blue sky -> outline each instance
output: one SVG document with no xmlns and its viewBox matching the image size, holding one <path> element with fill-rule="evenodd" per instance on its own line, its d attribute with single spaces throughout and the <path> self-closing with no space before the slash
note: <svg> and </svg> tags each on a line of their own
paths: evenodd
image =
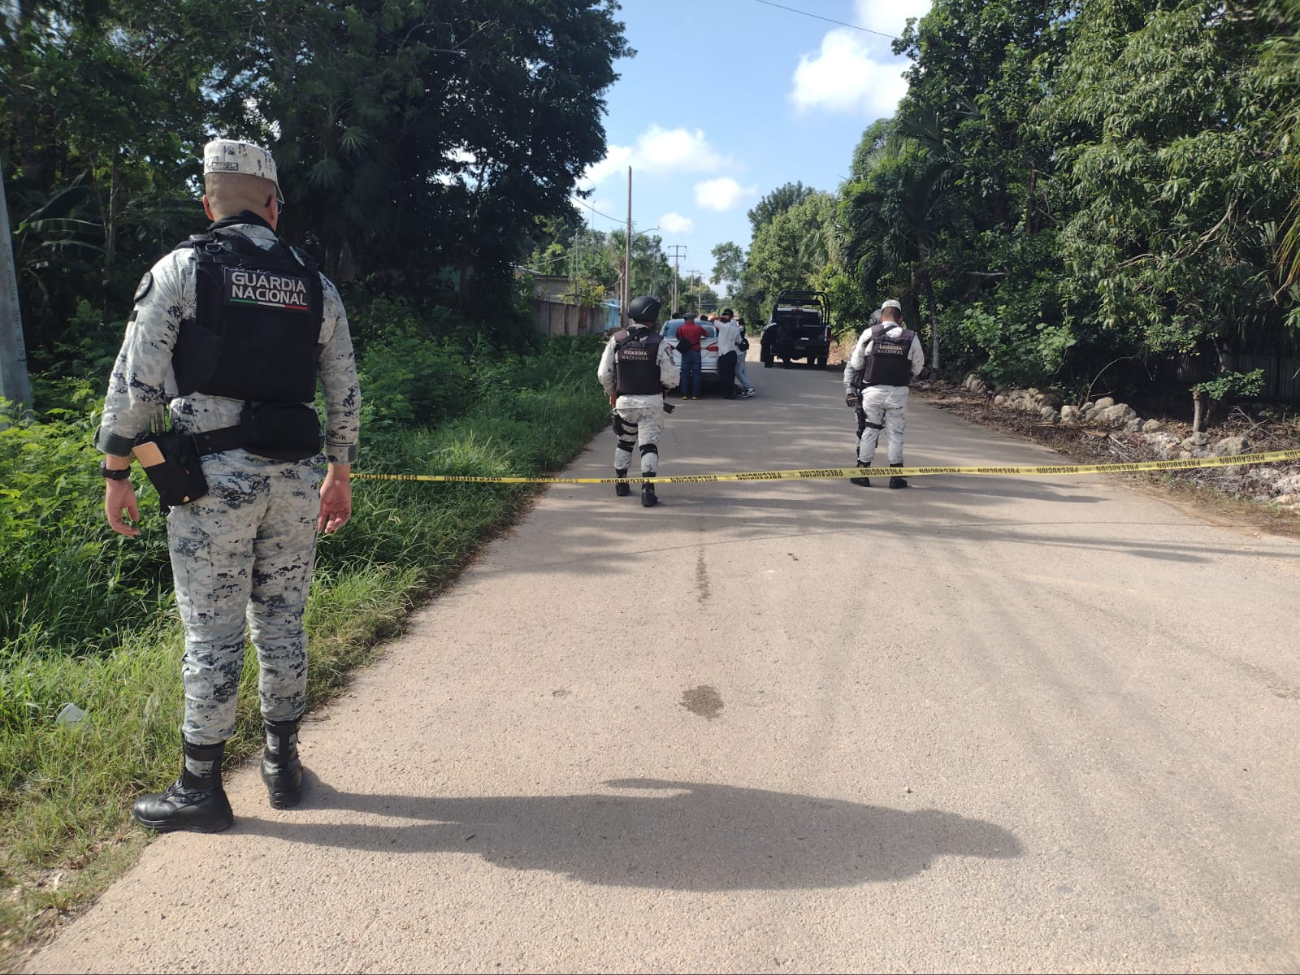
<svg viewBox="0 0 1300 975">
<path fill-rule="evenodd" d="M 609 147 L 607 159 L 588 170 L 589 205 L 620 219 L 626 213 L 627 165 L 633 166 L 633 215 L 635 230 L 655 228 L 666 245 L 687 245 L 682 270 L 699 269 L 707 278 L 712 268 L 711 247 L 728 240 L 748 248 L 750 232 L 746 211 L 764 194 L 786 182 L 800 181 L 817 189 L 834 191 L 847 173 L 853 150 L 867 125 L 892 113 L 906 86 L 900 77 L 908 62 L 891 54 L 890 40 L 750 0 L 624 0 L 621 16 L 636 57 L 616 64 L 621 77 L 608 92 L 606 126 Z M 921 16 L 931 0 L 779 0 L 786 6 L 890 34 L 900 34 L 909 16 Z M 584 212 L 593 229 L 612 230 L 617 223 L 588 209 Z"/>
</svg>

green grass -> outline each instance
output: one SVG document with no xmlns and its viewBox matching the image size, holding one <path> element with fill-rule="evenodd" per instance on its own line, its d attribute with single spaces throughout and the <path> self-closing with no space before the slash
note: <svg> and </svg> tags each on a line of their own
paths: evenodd
<svg viewBox="0 0 1300 975">
<path fill-rule="evenodd" d="M 149 518 L 139 551 L 102 534 L 99 515 L 78 483 L 65 505 L 43 505 L 23 531 L 26 558 L 43 566 L 72 566 L 51 585 L 0 590 L 5 612 L 23 620 L 0 651 L 0 966 L 59 916 L 98 891 L 132 861 L 145 838 L 129 821 L 129 802 L 140 792 L 164 787 L 179 767 L 179 732 L 183 703 L 179 663 L 184 637 L 172 614 L 168 573 L 159 570 L 156 547 L 164 529 L 159 518 Z M 514 521 L 537 489 L 527 486 L 358 481 L 354 483 L 354 518 L 340 533 L 322 540 L 306 622 L 309 635 L 309 709 L 329 698 L 383 641 L 399 633 L 411 608 L 450 582 L 480 545 Z M 514 389 L 435 429 L 389 430 L 365 442 L 357 473 L 542 474 L 564 467 L 608 417 L 608 406 L 594 383 L 561 376 L 541 389 Z M 226 753 L 234 761 L 260 746 L 255 655 L 250 648 L 245 661 L 236 735 Z M 104 594 L 114 576 L 131 590 L 110 616 L 90 604 Z M 59 726 L 55 716 L 69 702 L 88 713 L 79 726 Z M 19 555 L 17 534 L 0 540 L 0 555 Z M 572 353 L 586 374 L 595 359 L 579 347 Z M 80 444 L 58 446 L 80 464 Z M 47 455 L 57 446 L 47 430 L 40 440 Z M 119 558 L 136 559 L 123 583 Z M 31 589 L 41 589 L 41 609 L 32 609 Z M 98 537 L 96 551 L 86 551 L 86 538 Z M 53 615 L 57 625 L 46 625 L 42 614 Z"/>
</svg>

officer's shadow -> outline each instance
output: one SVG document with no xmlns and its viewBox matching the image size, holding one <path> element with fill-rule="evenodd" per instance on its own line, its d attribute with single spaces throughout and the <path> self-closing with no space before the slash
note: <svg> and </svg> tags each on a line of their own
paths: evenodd
<svg viewBox="0 0 1300 975">
<path fill-rule="evenodd" d="M 721 785 L 636 779 L 610 781 L 607 794 L 465 798 L 439 798 L 343 793 L 312 777 L 300 814 L 304 821 L 239 818 L 235 830 L 297 842 L 395 854 L 435 851 L 475 854 L 500 868 L 550 871 L 592 884 L 697 891 L 830 888 L 907 878 L 925 870 L 939 856 L 1016 857 L 1023 849 L 1011 832 L 990 823 L 932 809 L 908 811 L 803 795 Z M 335 809 L 379 816 L 380 823 L 321 822 L 321 812 Z"/>
</svg>

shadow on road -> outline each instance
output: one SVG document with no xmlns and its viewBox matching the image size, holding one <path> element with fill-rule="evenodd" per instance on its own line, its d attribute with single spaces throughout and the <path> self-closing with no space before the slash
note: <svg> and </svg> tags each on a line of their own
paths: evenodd
<svg viewBox="0 0 1300 975">
<path fill-rule="evenodd" d="M 905 811 L 838 800 L 721 785 L 638 779 L 608 781 L 609 794 L 441 798 L 343 793 L 312 777 L 302 811 L 338 809 L 413 821 L 409 824 L 290 822 L 240 818 L 235 830 L 300 843 L 388 853 L 452 852 L 477 854 L 489 863 L 508 869 L 550 871 L 592 884 L 695 891 L 816 889 L 903 879 L 927 870 L 936 857 L 946 855 L 1009 858 L 1021 855 L 1022 846 L 1010 832 L 993 824 L 933 809 Z"/>
</svg>

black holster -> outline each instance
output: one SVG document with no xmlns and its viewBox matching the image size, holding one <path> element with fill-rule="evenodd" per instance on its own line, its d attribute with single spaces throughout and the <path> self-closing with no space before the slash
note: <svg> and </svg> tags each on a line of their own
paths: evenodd
<svg viewBox="0 0 1300 975">
<path fill-rule="evenodd" d="M 164 515 L 171 508 L 186 504 L 206 496 L 208 487 L 201 465 L 200 454 L 194 440 L 191 436 L 174 431 L 170 431 L 151 438 L 163 456 L 163 462 L 143 467 L 145 473 L 158 493 Z"/>
</svg>

